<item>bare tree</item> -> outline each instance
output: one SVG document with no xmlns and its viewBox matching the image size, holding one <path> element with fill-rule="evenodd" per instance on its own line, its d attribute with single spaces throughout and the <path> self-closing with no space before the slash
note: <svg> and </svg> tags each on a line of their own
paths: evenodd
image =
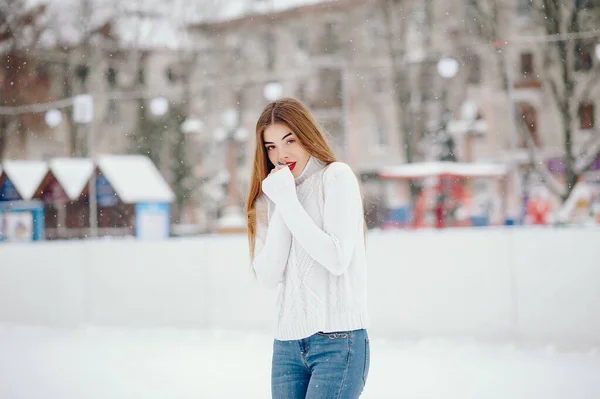
<svg viewBox="0 0 600 399">
<path fill-rule="evenodd" d="M 32 53 L 46 28 L 43 19 L 46 12 L 46 6 L 27 7 L 26 2 L 22 0 L 10 0 L 0 4 L 0 106 L 13 107 L 24 105 L 34 102 L 47 101 L 50 95 L 51 77 L 49 73 Z M 19 137 L 23 148 L 29 131 L 43 129 L 43 118 L 42 114 L 20 113 L 11 114 L 3 112 L 0 116 L 0 161 L 3 156 L 8 137 Z"/>
<path fill-rule="evenodd" d="M 405 57 L 407 51 L 405 38 L 407 26 L 406 11 L 410 9 L 411 0 L 382 0 L 380 7 L 385 19 L 385 39 L 389 55 L 392 68 L 393 80 L 393 92 L 395 100 L 397 120 L 400 126 L 404 151 L 405 159 L 407 163 L 413 162 L 413 141 L 411 137 L 411 122 L 409 109 L 410 95 L 410 89 L 408 83 L 408 67 Z"/>
<path fill-rule="evenodd" d="M 201 1 L 181 0 L 174 2 L 162 10 L 150 7 L 148 2 L 141 0 L 129 3 L 126 14 L 130 20 L 129 27 L 133 32 L 129 55 L 136 61 L 136 80 L 134 90 L 140 93 L 148 92 L 148 82 L 146 82 L 146 70 L 153 54 L 153 43 L 164 27 L 177 34 L 178 42 L 174 48 L 160 51 L 162 55 L 169 58 L 169 67 L 165 72 L 168 80 L 176 89 L 171 93 L 169 109 L 165 115 L 157 117 L 150 114 L 146 105 L 148 99 L 141 96 L 137 99 L 136 120 L 135 130 L 131 136 L 134 151 L 150 157 L 155 164 L 164 174 L 175 193 L 175 202 L 173 206 L 173 223 L 183 223 L 185 207 L 192 201 L 191 195 L 202 182 L 194 176 L 193 165 L 201 162 L 199 151 L 193 151 L 192 146 L 182 128 L 182 123 L 191 116 L 194 93 L 192 92 L 194 71 L 197 66 L 199 51 L 187 34 L 187 24 L 200 20 L 215 13 L 223 6 L 205 0 Z M 150 24 L 153 29 L 147 29 Z"/>
<path fill-rule="evenodd" d="M 91 23 L 93 12 L 97 12 L 97 7 L 88 0 L 82 1 L 74 10 L 75 18 L 57 4 L 30 6 L 24 0 L 13 0 L 0 4 L 0 54 L 1 60 L 0 77 L 0 103 L 13 109 L 6 108 L 2 113 L 0 135 L 0 155 L 6 146 L 6 137 L 21 137 L 21 148 L 25 148 L 27 136 L 48 129 L 43 122 L 43 107 L 37 107 L 35 112 L 28 108 L 29 105 L 51 101 L 58 95 L 64 99 L 87 91 L 87 82 L 95 62 L 88 57 L 98 45 L 98 41 L 92 44 L 92 40 L 97 38 L 104 39 L 111 37 L 110 21 Z M 83 154 L 86 149 L 72 122 L 70 107 L 66 107 L 66 123 L 70 136 L 69 151 L 72 155 Z M 76 52 L 81 52 L 75 66 L 70 58 Z M 76 76 L 81 84 L 74 88 L 72 76 Z"/>
<path fill-rule="evenodd" d="M 533 24 L 540 33 L 538 37 L 520 38 L 503 37 L 501 32 L 506 31 L 502 17 L 507 12 L 514 12 L 507 0 L 473 0 L 471 6 L 480 34 L 490 43 L 502 44 L 495 56 L 502 78 L 504 89 L 509 90 L 510 80 L 506 71 L 505 47 L 517 42 L 529 42 L 541 51 L 544 68 L 539 77 L 543 87 L 551 97 L 557 109 L 563 146 L 563 161 L 565 168 L 566 180 L 564 184 L 556 180 L 540 161 L 535 142 L 521 113 L 515 109 L 516 120 L 514 121 L 529 150 L 531 164 L 540 175 L 546 186 L 564 202 L 570 195 L 575 185 L 580 178 L 592 165 L 596 157 L 600 152 L 600 133 L 596 127 L 585 144 L 575 148 L 575 135 L 578 129 L 576 122 L 581 105 L 590 100 L 594 90 L 598 88 L 600 69 L 600 61 L 593 62 L 593 42 L 585 40 L 597 36 L 600 32 L 595 28 L 600 20 L 600 6 L 595 6 L 593 1 L 558 2 L 553 0 L 544 0 L 520 1 L 519 11 L 530 13 Z"/>
</svg>

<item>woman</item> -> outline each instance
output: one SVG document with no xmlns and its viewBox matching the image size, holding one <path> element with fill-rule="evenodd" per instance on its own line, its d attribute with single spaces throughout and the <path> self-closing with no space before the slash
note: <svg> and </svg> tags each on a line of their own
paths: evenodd
<svg viewBox="0 0 600 399">
<path fill-rule="evenodd" d="M 271 388 L 273 398 L 356 398 L 360 396 L 367 378 L 370 361 L 369 340 L 366 329 L 368 322 L 366 303 L 366 263 L 363 207 L 357 179 L 349 166 L 336 160 L 319 126 L 304 105 L 295 99 L 285 98 L 268 104 L 260 116 L 256 126 L 256 148 L 250 190 L 247 202 L 248 230 L 253 269 L 259 280 L 269 286 L 278 288 L 277 321 L 273 351 Z"/>
</svg>

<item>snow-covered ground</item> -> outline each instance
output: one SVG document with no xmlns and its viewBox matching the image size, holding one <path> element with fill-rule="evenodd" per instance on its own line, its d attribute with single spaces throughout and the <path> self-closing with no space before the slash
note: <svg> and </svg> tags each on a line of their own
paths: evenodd
<svg viewBox="0 0 600 399">
<path fill-rule="evenodd" d="M 262 333 L 168 329 L 146 329 L 103 328 L 57 329 L 16 325 L 0 325 L 0 398 L 15 399 L 63 399 L 170 398 L 270 398 L 270 362 L 272 339 Z M 562 352 L 549 348 L 524 348 L 511 345 L 428 339 L 417 341 L 388 340 L 371 334 L 372 355 L 371 372 L 363 398 L 398 398 L 475 399 L 564 398 L 575 399 L 600 398 L 600 351 Z"/>
</svg>

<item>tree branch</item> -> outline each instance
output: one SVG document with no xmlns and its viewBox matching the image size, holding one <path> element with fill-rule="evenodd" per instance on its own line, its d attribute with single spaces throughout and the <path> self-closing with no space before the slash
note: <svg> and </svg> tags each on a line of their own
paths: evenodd
<svg viewBox="0 0 600 399">
<path fill-rule="evenodd" d="M 584 87 L 581 95 L 582 100 L 588 98 L 590 91 L 595 88 L 598 82 L 600 75 L 600 62 L 596 62 L 593 68 L 588 73 L 585 80 L 580 84 Z"/>
<path fill-rule="evenodd" d="M 530 132 L 523 119 L 524 118 L 517 118 L 516 124 L 521 136 L 525 139 L 526 145 L 529 155 L 530 165 L 533 166 L 540 176 L 543 182 L 553 194 L 563 198 L 568 194 L 568 192 L 545 167 L 544 162 L 538 155 Z"/>
<path fill-rule="evenodd" d="M 596 131 L 591 138 L 586 141 L 583 146 L 583 152 L 580 158 L 576 160 L 574 168 L 576 175 L 580 175 L 590 169 L 597 157 L 600 153 L 600 132 Z"/>
<path fill-rule="evenodd" d="M 560 16 L 560 12 L 558 8 L 558 3 L 554 0 L 542 0 L 542 7 L 537 10 L 540 18 L 543 24 L 548 35 L 560 33 L 560 24 L 561 20 Z"/>
<path fill-rule="evenodd" d="M 476 23 L 479 23 L 482 28 L 482 35 L 489 41 L 497 39 L 496 35 L 497 27 L 497 15 L 485 11 L 483 4 L 486 0 L 479 0 L 474 2 L 470 5 L 472 10 L 475 11 L 476 17 Z M 495 3 L 497 2 L 494 0 L 489 0 Z"/>
<path fill-rule="evenodd" d="M 559 91 L 557 82 L 551 73 L 554 63 L 551 57 L 552 55 L 552 47 L 547 46 L 543 51 L 543 55 L 544 67 L 542 72 L 545 76 L 545 80 L 548 82 L 554 99 L 557 106 L 560 107 L 560 100 L 562 97 Z"/>
<path fill-rule="evenodd" d="M 570 20 L 568 28 L 568 32 L 571 33 L 576 33 L 580 31 L 579 22 L 579 16 L 580 12 L 579 7 L 576 6 L 578 5 L 573 5 L 571 9 L 572 11 Z"/>
</svg>

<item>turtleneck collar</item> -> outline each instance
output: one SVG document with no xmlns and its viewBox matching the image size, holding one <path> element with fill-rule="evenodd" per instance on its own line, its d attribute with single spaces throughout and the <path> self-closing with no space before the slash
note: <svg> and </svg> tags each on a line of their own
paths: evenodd
<svg viewBox="0 0 600 399">
<path fill-rule="evenodd" d="M 295 178 L 295 182 L 296 186 L 300 185 L 302 183 L 312 175 L 325 167 L 325 163 L 311 156 L 308 161 L 304 169 L 300 175 Z"/>
</svg>

